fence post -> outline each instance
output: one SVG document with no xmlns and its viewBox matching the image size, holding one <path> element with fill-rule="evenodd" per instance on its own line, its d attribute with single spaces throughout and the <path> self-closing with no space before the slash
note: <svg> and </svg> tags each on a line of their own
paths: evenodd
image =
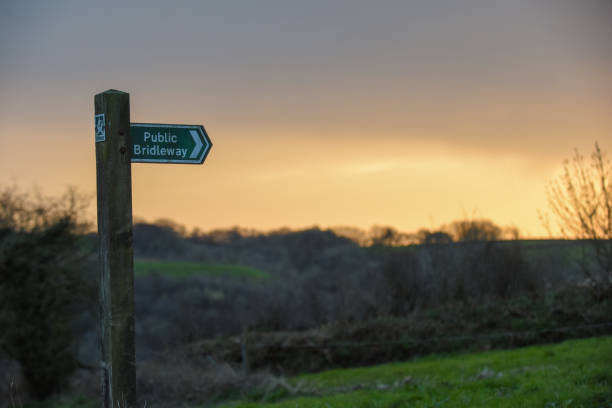
<svg viewBox="0 0 612 408">
<path fill-rule="evenodd" d="M 242 370 L 244 375 L 248 375 L 250 372 L 250 363 L 248 353 L 248 339 L 249 331 L 246 325 L 243 329 L 241 337 L 241 346 L 242 366 Z"/>
</svg>

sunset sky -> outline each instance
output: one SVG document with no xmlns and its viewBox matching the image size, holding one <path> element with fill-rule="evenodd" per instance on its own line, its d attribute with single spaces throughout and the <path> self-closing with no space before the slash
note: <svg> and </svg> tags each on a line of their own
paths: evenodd
<svg viewBox="0 0 612 408">
<path fill-rule="evenodd" d="M 71 185 L 95 198 L 94 94 L 113 88 L 130 93 L 132 122 L 203 124 L 214 144 L 204 165 L 132 164 L 133 214 L 146 220 L 169 218 L 187 226 L 206 230 L 237 225 L 257 229 L 350 226 L 390 225 L 404 231 L 435 227 L 463 217 L 488 218 L 501 225 L 515 225 L 528 237 L 545 236 L 537 211 L 546 211 L 546 184 L 559 174 L 563 159 L 571 157 L 574 147 L 589 154 L 597 140 L 603 149 L 612 154 L 612 2 L 605 0 L 563 0 L 281 1 L 7 1 L 0 2 L 0 185 L 38 186 L 45 194 L 57 195 Z M 95 200 L 89 214 L 94 220 Z"/>
</svg>

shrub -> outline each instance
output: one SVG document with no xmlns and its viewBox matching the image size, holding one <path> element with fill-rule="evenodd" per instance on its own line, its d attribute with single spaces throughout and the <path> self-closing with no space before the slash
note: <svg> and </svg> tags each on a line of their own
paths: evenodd
<svg viewBox="0 0 612 408">
<path fill-rule="evenodd" d="M 250 394 L 261 395 L 272 391 L 284 382 L 265 372 L 246 374 L 235 369 L 227 363 L 217 363 L 202 356 L 186 356 L 182 350 L 173 350 L 137 366 L 137 377 L 141 406 L 146 401 L 155 401 L 155 406 L 164 407 L 172 407 L 183 406 L 186 402 L 190 404 L 209 404 L 233 397 L 245 397 Z"/>
<path fill-rule="evenodd" d="M 0 192 L 0 334 L 0 348 L 21 364 L 24 377 L 29 384 L 33 394 L 38 397 L 48 396 L 67 382 L 68 377 L 78 366 L 74 344 L 76 333 L 72 323 L 80 312 L 85 301 L 93 295 L 87 284 L 85 265 L 89 252 L 82 244 L 79 237 L 84 225 L 79 221 L 78 214 L 84 201 L 72 190 L 58 199 L 51 199 L 19 193 L 16 188 L 6 188 Z"/>
</svg>

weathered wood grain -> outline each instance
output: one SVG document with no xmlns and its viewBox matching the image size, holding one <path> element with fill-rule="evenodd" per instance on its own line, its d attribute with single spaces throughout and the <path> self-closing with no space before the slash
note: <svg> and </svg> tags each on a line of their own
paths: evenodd
<svg viewBox="0 0 612 408">
<path fill-rule="evenodd" d="M 129 94 L 114 89 L 95 95 L 95 114 L 105 114 L 106 141 L 96 143 L 97 197 L 100 283 L 99 290 L 99 304 L 101 356 L 102 408 L 118 407 L 134 407 L 136 400 L 135 349 L 134 336 L 134 295 L 133 250 L 130 145 L 130 117 Z"/>
</svg>

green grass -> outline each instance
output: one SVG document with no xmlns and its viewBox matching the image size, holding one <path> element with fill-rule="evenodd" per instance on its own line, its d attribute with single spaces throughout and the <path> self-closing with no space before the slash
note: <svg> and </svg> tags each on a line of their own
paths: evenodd
<svg viewBox="0 0 612 408">
<path fill-rule="evenodd" d="M 47 400 L 38 402 L 31 402 L 23 404 L 23 408 L 95 408 L 99 407 L 99 403 L 97 402 L 82 396 L 76 396 L 72 397 L 64 396 L 59 397 L 51 398 Z M 13 408 L 13 407 L 9 405 L 9 408 Z M 20 407 L 17 403 L 17 407 L 21 408 Z"/>
<path fill-rule="evenodd" d="M 534 407 L 553 408 L 562 407 L 585 408 L 595 407 L 612 408 L 612 336 L 587 339 L 567 341 L 559 344 L 535 346 L 512 350 L 450 355 L 438 355 L 417 359 L 413 361 L 360 368 L 327 371 L 322 373 L 297 376 L 289 380 L 289 384 L 298 390 L 294 395 L 283 389 L 270 392 L 267 398 L 278 400 L 274 402 L 254 402 L 262 399 L 263 394 L 251 394 L 250 401 L 227 403 L 222 408 L 370 408 L 493 407 Z M 24 408 L 94 408 L 99 402 L 78 396 L 70 397 L 66 396 L 37 403 L 24 404 Z M 194 407 L 185 402 L 176 401 L 176 406 Z M 157 406 L 154 400 L 146 405 L 153 408 Z"/>
<path fill-rule="evenodd" d="M 136 259 L 134 262 L 134 268 L 136 276 L 141 276 L 153 272 L 157 272 L 163 275 L 179 278 L 195 276 L 225 277 L 240 278 L 247 278 L 257 280 L 261 280 L 269 278 L 269 274 L 260 270 L 246 266 L 221 264 L 210 264 L 193 262 L 160 260 L 142 259 Z"/>
<path fill-rule="evenodd" d="M 612 407 L 612 336 L 569 341 L 554 345 L 536 346 L 513 350 L 421 358 L 411 362 L 387 364 L 373 367 L 327 371 L 323 373 L 304 375 L 293 378 L 290 383 L 299 390 L 295 396 L 286 393 L 277 393 L 276 398 L 285 398 L 276 402 L 237 402 L 224 407 L 241 408 L 265 407 L 272 408 L 330 408 L 353 407 L 357 408 L 446 407 Z"/>
<path fill-rule="evenodd" d="M 577 262 L 585 257 L 594 256 L 594 250 L 592 246 L 588 241 L 580 240 L 521 240 L 519 241 L 530 256 L 536 256 L 544 254 L 563 257 L 567 262 Z M 511 243 L 514 241 L 509 241 L 507 242 Z"/>
</svg>

